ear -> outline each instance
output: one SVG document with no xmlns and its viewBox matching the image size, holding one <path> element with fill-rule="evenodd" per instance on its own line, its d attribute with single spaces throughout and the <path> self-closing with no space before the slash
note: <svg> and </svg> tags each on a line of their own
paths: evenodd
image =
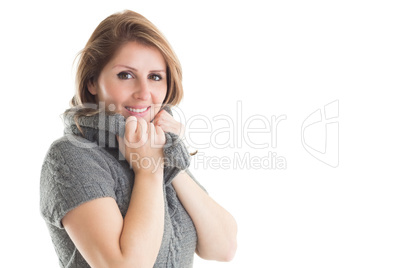
<svg viewBox="0 0 402 268">
<path fill-rule="evenodd" d="M 87 87 L 89 92 L 93 95 L 97 95 L 97 91 L 95 83 L 92 80 L 92 79 L 88 82 Z"/>
</svg>

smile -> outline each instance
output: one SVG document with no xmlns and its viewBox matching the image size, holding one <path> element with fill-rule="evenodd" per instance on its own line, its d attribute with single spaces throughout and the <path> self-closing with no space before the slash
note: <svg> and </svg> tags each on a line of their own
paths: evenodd
<svg viewBox="0 0 402 268">
<path fill-rule="evenodd" d="M 148 108 L 149 107 L 146 107 L 142 109 L 136 109 L 128 107 L 125 107 L 126 109 L 132 112 L 134 112 L 138 113 L 146 111 Z"/>
<path fill-rule="evenodd" d="M 130 107 L 125 107 L 128 112 L 132 115 L 139 116 L 143 116 L 147 113 L 150 108 L 150 106 L 142 108 L 139 109 L 135 109 Z"/>
</svg>

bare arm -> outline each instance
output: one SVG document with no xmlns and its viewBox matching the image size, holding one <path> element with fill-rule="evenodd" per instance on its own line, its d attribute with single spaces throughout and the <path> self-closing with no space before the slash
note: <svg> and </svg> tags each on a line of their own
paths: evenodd
<svg viewBox="0 0 402 268">
<path fill-rule="evenodd" d="M 183 171 L 176 176 L 172 183 L 181 202 L 193 221 L 197 231 L 198 240 L 196 249 L 196 253 L 202 258 L 211 260 L 226 261 L 230 261 L 234 256 L 236 251 L 237 245 L 236 237 L 237 233 L 237 225 L 232 215 L 218 204 L 205 192 L 196 184 L 187 173 Z"/>
<path fill-rule="evenodd" d="M 152 175 L 142 174 L 135 177 L 137 178 L 132 192 L 132 196 L 128 210 L 124 220 L 114 199 L 110 198 L 101 198 L 83 204 L 66 214 L 62 221 L 63 224 L 70 237 L 80 252 L 91 267 L 152 267 L 156 259 L 162 241 L 164 218 L 163 183 L 163 175 Z"/>
<path fill-rule="evenodd" d="M 172 184 L 181 202 L 186 210 L 189 214 L 196 228 L 198 239 L 196 252 L 201 258 L 222 261 L 229 261 L 234 257 L 237 247 L 237 243 L 236 239 L 237 233 L 237 225 L 234 219 L 229 213 L 206 194 L 186 172 L 181 172 L 173 179 Z M 154 123 L 162 128 L 166 132 L 172 132 L 180 137 L 184 137 L 184 127 L 180 122 L 176 121 L 170 113 L 162 109 L 155 117 Z"/>
<path fill-rule="evenodd" d="M 124 219 L 115 201 L 111 198 L 101 198 L 90 201 L 79 206 L 66 214 L 62 221 L 64 227 L 77 248 L 91 267 L 98 268 L 152 267 L 157 257 L 163 236 L 164 222 L 163 171 L 163 165 L 153 166 L 146 168 L 139 167 L 132 161 L 130 156 L 134 153 L 143 158 L 158 160 L 163 157 L 162 147 L 165 142 L 165 135 L 162 129 L 146 122 L 142 119 L 138 120 L 134 117 L 129 117 L 126 121 L 126 131 L 124 140 L 117 136 L 119 143 L 119 148 L 124 154 L 127 161 L 132 165 L 135 175 L 135 181 L 128 210 Z M 151 135 L 154 142 L 151 147 Z M 156 161 L 152 163 L 160 163 Z"/>
</svg>

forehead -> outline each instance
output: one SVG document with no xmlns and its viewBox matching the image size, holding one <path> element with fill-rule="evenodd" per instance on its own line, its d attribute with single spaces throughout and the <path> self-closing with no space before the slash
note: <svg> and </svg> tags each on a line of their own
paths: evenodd
<svg viewBox="0 0 402 268">
<path fill-rule="evenodd" d="M 156 47 L 143 45 L 137 42 L 128 42 L 121 46 L 109 63 L 111 65 L 124 65 L 131 66 L 136 69 L 140 68 L 161 69 L 165 69 L 166 65 L 164 58 L 161 52 Z"/>
</svg>

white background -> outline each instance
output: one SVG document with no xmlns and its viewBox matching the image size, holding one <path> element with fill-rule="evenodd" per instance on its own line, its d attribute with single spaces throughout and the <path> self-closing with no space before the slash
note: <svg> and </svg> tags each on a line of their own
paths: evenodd
<svg viewBox="0 0 402 268">
<path fill-rule="evenodd" d="M 169 40 L 183 65 L 185 96 L 180 106 L 187 116 L 202 114 L 211 119 L 220 114 L 235 116 L 237 101 L 241 101 L 244 119 L 258 114 L 266 117 L 286 115 L 287 119 L 278 123 L 276 148 L 254 149 L 245 144 L 225 149 L 209 148 L 198 150 L 206 156 L 233 157 L 234 153 L 264 156 L 269 150 L 285 158 L 288 166 L 283 170 L 246 168 L 215 169 L 211 167 L 190 169 L 213 198 L 235 216 L 238 224 L 238 252 L 231 263 L 208 261 L 195 257 L 195 267 L 402 267 L 401 170 L 401 106 L 400 101 L 402 61 L 402 10 L 397 1 L 250 1 L 133 1 L 72 1 L 66 2 L 16 1 L 11 4 L 0 4 L 1 50 L 1 93 L 4 97 L 0 106 L 2 118 L 1 207 L 0 233 L 2 248 L 2 263 L 7 267 L 58 267 L 58 261 L 45 225 L 39 213 L 39 181 L 42 162 L 50 143 L 62 135 L 63 127 L 60 115 L 67 107 L 74 92 L 73 60 L 99 22 L 114 12 L 129 9 L 141 13 L 156 25 Z M 339 100 L 339 166 L 334 168 L 312 157 L 301 144 L 301 125 L 311 113 L 335 100 Z M 255 143 L 270 142 L 270 133 L 260 133 L 253 136 Z"/>
</svg>

